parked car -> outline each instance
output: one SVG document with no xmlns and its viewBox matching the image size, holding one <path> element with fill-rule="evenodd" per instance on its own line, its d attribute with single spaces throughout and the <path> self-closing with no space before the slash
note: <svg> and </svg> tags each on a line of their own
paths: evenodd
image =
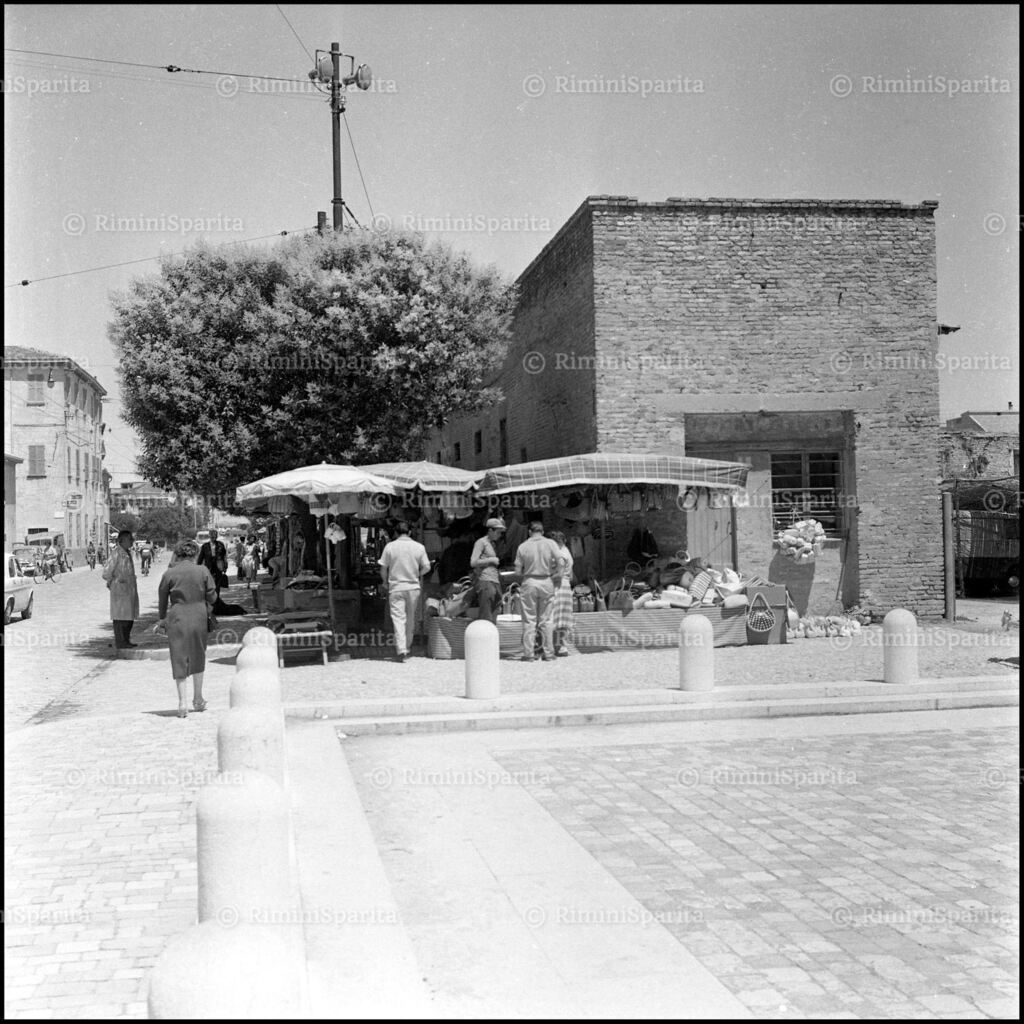
<svg viewBox="0 0 1024 1024">
<path fill-rule="evenodd" d="M 18 561 L 24 574 L 35 579 L 42 575 L 41 553 L 38 549 L 28 545 L 15 545 L 12 552 L 14 556 Z"/>
<path fill-rule="evenodd" d="M 23 572 L 21 565 L 13 552 L 3 554 L 6 567 L 4 602 L 4 625 L 10 624 L 14 614 L 19 614 L 23 620 L 31 618 L 33 607 L 33 580 Z"/>
</svg>

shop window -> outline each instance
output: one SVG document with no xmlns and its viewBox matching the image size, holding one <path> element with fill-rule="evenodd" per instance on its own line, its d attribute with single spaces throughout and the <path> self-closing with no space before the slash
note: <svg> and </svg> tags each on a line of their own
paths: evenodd
<svg viewBox="0 0 1024 1024">
<path fill-rule="evenodd" d="M 44 392 L 45 384 L 45 377 L 41 374 L 29 374 L 27 378 L 28 388 L 27 405 L 43 405 L 45 402 L 45 396 Z"/>
<path fill-rule="evenodd" d="M 502 418 L 499 423 L 499 461 L 501 465 L 507 465 L 509 460 L 508 451 L 507 419 Z"/>
<path fill-rule="evenodd" d="M 839 452 L 786 452 L 771 454 L 772 508 L 774 530 L 783 530 L 800 519 L 813 518 L 820 522 L 828 537 L 840 537 L 842 529 L 841 484 L 841 461 Z"/>
<path fill-rule="evenodd" d="M 454 453 L 453 458 L 456 463 L 457 462 L 461 461 L 461 443 L 455 442 L 453 448 Z"/>
<path fill-rule="evenodd" d="M 30 445 L 28 448 L 28 466 L 27 477 L 46 477 L 46 468 L 45 445 Z"/>
<path fill-rule="evenodd" d="M 482 431 L 477 430 L 474 435 L 474 454 L 482 454 Z"/>
</svg>

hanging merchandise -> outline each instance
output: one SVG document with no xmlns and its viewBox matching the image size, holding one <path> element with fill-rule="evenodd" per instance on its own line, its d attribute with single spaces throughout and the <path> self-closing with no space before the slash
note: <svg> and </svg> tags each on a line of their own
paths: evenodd
<svg viewBox="0 0 1024 1024">
<path fill-rule="evenodd" d="M 557 517 L 570 522 L 586 521 L 591 518 L 591 500 L 581 492 L 572 492 L 564 496 L 564 500 L 555 503 L 554 513 Z"/>
<path fill-rule="evenodd" d="M 338 515 L 354 515 L 358 514 L 360 507 L 360 496 L 357 494 L 340 494 L 334 495 L 330 510 L 331 514 Z"/>
<path fill-rule="evenodd" d="M 697 488 L 688 488 L 677 497 L 677 503 L 680 509 L 684 511 L 693 511 L 698 507 L 699 493 Z"/>
<path fill-rule="evenodd" d="M 308 505 L 310 514 L 319 519 L 327 515 L 329 511 L 330 503 L 325 496 L 314 496 L 309 499 Z"/>
<path fill-rule="evenodd" d="M 358 517 L 362 519 L 382 519 L 389 513 L 390 498 L 386 495 L 374 494 L 372 495 L 361 495 L 359 504 Z"/>
<path fill-rule="evenodd" d="M 650 560 L 659 556 L 660 552 L 656 539 L 646 527 L 639 527 L 634 530 L 627 548 L 627 554 L 631 560 L 645 566 Z"/>
<path fill-rule="evenodd" d="M 338 523 L 332 523 L 327 529 L 325 535 L 326 539 L 333 543 L 339 543 L 344 541 L 347 535 Z"/>
<path fill-rule="evenodd" d="M 627 515 L 633 513 L 633 493 L 630 488 L 621 486 L 609 487 L 607 499 L 607 510 L 609 515 Z"/>
<path fill-rule="evenodd" d="M 644 490 L 643 501 L 641 507 L 641 511 L 645 512 L 654 511 L 659 511 L 663 508 L 664 502 L 664 491 L 662 485 L 647 485 Z"/>
<path fill-rule="evenodd" d="M 797 563 L 811 562 L 824 549 L 825 531 L 821 524 L 812 518 L 794 523 L 791 527 L 780 532 L 776 539 L 780 546 L 780 554 Z"/>
</svg>

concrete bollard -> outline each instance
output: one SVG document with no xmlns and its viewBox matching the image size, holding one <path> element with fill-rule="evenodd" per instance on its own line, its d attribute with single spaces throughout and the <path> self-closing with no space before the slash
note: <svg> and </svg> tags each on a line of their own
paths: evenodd
<svg viewBox="0 0 1024 1024">
<path fill-rule="evenodd" d="M 282 700 L 282 693 L 280 675 L 276 667 L 262 666 L 246 668 L 236 673 L 231 682 L 229 692 L 229 704 L 231 708 L 255 705 L 278 709 Z"/>
<path fill-rule="evenodd" d="M 276 651 L 277 647 L 277 634 L 265 626 L 256 626 L 245 633 L 241 642 L 243 649 L 250 646 L 269 647 Z"/>
<path fill-rule="evenodd" d="M 226 774 L 248 769 L 265 774 L 284 786 L 284 724 L 281 710 L 259 705 L 235 706 L 221 716 L 218 727 L 217 738 L 219 772 Z"/>
<path fill-rule="evenodd" d="M 893 609 L 884 616 L 882 627 L 883 649 L 883 680 L 887 683 L 913 683 L 919 679 L 918 661 L 918 628 L 916 618 L 911 612 L 905 609 Z"/>
<path fill-rule="evenodd" d="M 278 661 L 278 654 L 276 646 L 272 647 L 253 644 L 241 648 L 236 658 L 236 672 L 241 672 L 243 669 L 265 667 L 277 672 L 279 668 Z"/>
<path fill-rule="evenodd" d="M 680 625 L 679 648 L 679 669 L 680 689 L 686 691 L 711 691 L 714 686 L 714 633 L 712 624 L 706 616 L 695 614 L 687 614 Z"/>
<path fill-rule="evenodd" d="M 304 964 L 296 948 L 272 927 L 247 925 L 226 928 L 213 920 L 193 926 L 170 942 L 153 967 L 148 992 L 148 1018 L 173 1020 L 202 1019 L 307 1019 L 303 974 Z"/>
<path fill-rule="evenodd" d="M 466 697 L 472 699 L 489 699 L 498 697 L 500 693 L 499 633 L 496 625 L 487 620 L 478 619 L 468 626 L 465 633 L 465 665 Z"/>
<path fill-rule="evenodd" d="M 200 790 L 197 803 L 198 921 L 216 921 L 228 928 L 238 924 L 256 924 L 286 920 L 291 907 L 289 863 L 289 825 L 287 800 L 283 788 L 270 777 L 251 770 L 242 770 L 218 777 Z"/>
</svg>

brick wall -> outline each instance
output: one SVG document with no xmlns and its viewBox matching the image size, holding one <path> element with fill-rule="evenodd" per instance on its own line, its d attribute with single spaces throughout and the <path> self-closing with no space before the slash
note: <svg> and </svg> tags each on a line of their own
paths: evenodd
<svg viewBox="0 0 1024 1024">
<path fill-rule="evenodd" d="M 1019 455 L 1020 449 L 1019 434 L 991 434 L 942 431 L 940 435 L 940 473 L 945 478 L 956 476 L 978 476 L 986 478 L 1008 476 L 1019 474 Z"/>
<path fill-rule="evenodd" d="M 814 412 L 849 414 L 853 423 L 849 457 L 856 467 L 856 511 L 850 550 L 857 554 L 844 583 L 882 606 L 904 605 L 925 616 L 942 614 L 941 520 L 935 480 L 939 429 L 933 204 L 799 202 L 699 200 L 640 204 L 633 200 L 592 199 L 594 253 L 598 450 L 682 451 L 687 413 Z M 762 565 L 773 558 L 771 551 L 753 551 L 748 540 L 745 555 Z M 791 438 L 813 449 L 815 436 Z M 745 447 L 756 448 L 756 432 Z"/>
</svg>

